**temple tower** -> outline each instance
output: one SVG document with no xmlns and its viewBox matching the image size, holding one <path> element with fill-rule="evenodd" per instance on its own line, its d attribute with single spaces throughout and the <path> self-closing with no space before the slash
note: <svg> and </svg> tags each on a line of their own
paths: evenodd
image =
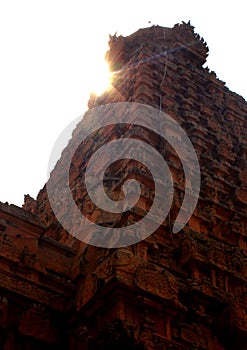
<svg viewBox="0 0 247 350">
<path fill-rule="evenodd" d="M 36 201 L 27 196 L 23 208 L 13 214 L 4 204 L 0 209 L 6 215 L 18 216 L 22 212 L 29 213 L 35 233 L 36 244 L 28 246 L 29 254 L 19 268 L 18 278 L 43 290 L 42 299 L 17 290 L 14 298 L 9 295 L 7 283 L 3 286 L 0 312 L 2 341 L 4 349 L 10 349 L 18 334 L 25 334 L 24 349 L 34 349 L 41 333 L 37 325 L 40 315 L 44 318 L 46 314 L 42 306 L 47 306 L 49 296 L 54 295 L 56 302 L 50 305 L 47 320 L 52 320 L 53 333 L 49 335 L 48 326 L 42 337 L 51 348 L 77 349 L 86 350 L 106 349 L 161 350 L 208 350 L 245 349 L 247 342 L 247 185 L 247 105 L 242 97 L 230 91 L 222 81 L 218 80 L 215 73 L 204 67 L 208 52 L 207 45 L 190 24 L 182 23 L 170 28 L 155 26 L 139 30 L 130 36 L 111 36 L 106 57 L 113 74 L 112 87 L 100 96 L 91 95 L 88 116 L 89 126 L 94 123 L 94 111 L 101 107 L 112 117 L 106 106 L 112 104 L 137 103 L 155 109 L 162 125 L 162 113 L 168 114 L 187 134 L 196 152 L 201 172 L 200 192 L 198 202 L 191 218 L 179 233 L 174 233 L 173 227 L 184 199 L 187 185 L 182 161 L 172 145 L 151 129 L 117 123 L 97 130 L 75 147 L 83 121 L 79 122 L 54 169 L 48 182 L 40 192 Z M 56 204 L 61 217 L 67 217 L 68 224 L 77 226 L 74 216 L 69 214 L 69 208 L 61 179 L 64 169 L 69 169 L 69 186 L 73 200 L 81 213 L 97 224 L 109 228 L 122 227 L 127 229 L 142 219 L 151 209 L 154 198 L 155 186 L 150 170 L 139 162 L 124 157 L 107 169 L 104 180 L 105 192 L 115 200 L 120 200 L 123 196 L 122 186 L 129 179 L 137 178 L 141 188 L 140 198 L 134 207 L 123 213 L 112 213 L 106 212 L 93 203 L 86 191 L 84 174 L 91 157 L 106 143 L 124 139 L 137 140 L 149 144 L 166 160 L 172 176 L 174 193 L 169 213 L 159 227 L 149 236 L 132 245 L 108 248 L 82 242 L 78 230 L 78 236 L 70 234 L 57 218 L 49 201 L 49 188 L 53 188 L 58 200 Z M 29 313 L 14 308 L 29 320 L 29 329 L 22 320 L 11 328 L 6 313 L 6 296 L 9 310 L 13 301 L 17 304 L 25 299 L 25 306 Z M 43 264 L 31 265 L 32 249 Z M 91 236 L 85 225 L 81 233 Z M 37 271 L 31 275 L 27 273 L 33 266 Z M 39 306 L 30 306 L 32 297 Z M 102 166 L 102 159 L 98 158 L 98 169 Z M 38 349 L 46 349 L 43 342 Z M 21 248 L 27 254 L 22 243 Z"/>
</svg>

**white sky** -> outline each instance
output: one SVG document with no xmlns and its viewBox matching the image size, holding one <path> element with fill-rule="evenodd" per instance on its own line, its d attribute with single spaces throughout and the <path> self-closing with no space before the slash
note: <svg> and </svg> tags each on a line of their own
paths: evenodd
<svg viewBox="0 0 247 350">
<path fill-rule="evenodd" d="M 25 0 L 0 0 L 0 116 L 1 120 L 0 137 L 1 172 L 0 185 L 0 201 L 22 205 L 24 194 L 29 193 L 34 198 L 47 180 L 47 167 L 50 153 L 57 137 L 68 124 L 84 112 L 93 86 L 97 87 L 97 81 L 103 71 L 103 57 L 107 49 L 108 33 L 128 35 L 142 27 L 146 27 L 154 24 L 171 27 L 176 23 L 190 20 L 195 29 L 207 42 L 210 50 L 207 64 L 227 86 L 247 99 L 247 79 L 246 18 L 245 1 L 167 1 L 163 0 L 141 1 L 134 0 L 117 1 L 107 0 L 103 1 Z"/>
</svg>

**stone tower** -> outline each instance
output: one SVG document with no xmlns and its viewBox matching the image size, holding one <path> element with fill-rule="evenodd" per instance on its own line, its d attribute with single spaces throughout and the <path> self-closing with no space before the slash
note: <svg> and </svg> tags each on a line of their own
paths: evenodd
<svg viewBox="0 0 247 350">
<path fill-rule="evenodd" d="M 90 110 L 112 103 L 137 103 L 147 105 L 168 114 L 184 129 L 191 141 L 197 154 L 201 172 L 201 189 L 197 205 L 190 220 L 179 233 L 173 233 L 173 226 L 185 195 L 185 177 L 181 162 L 173 147 L 153 131 L 133 125 L 113 125 L 96 131 L 77 147 L 70 162 L 70 153 L 80 129 L 79 123 L 69 143 L 51 174 L 51 178 L 34 201 L 27 195 L 23 209 L 2 204 L 0 227 L 2 237 L 0 255 L 2 259 L 0 319 L 2 349 L 13 349 L 18 345 L 25 349 L 77 349 L 81 350 L 128 349 L 158 350 L 169 349 L 208 350 L 245 349 L 247 342 L 247 273 L 246 265 L 247 251 L 247 106 L 243 98 L 232 92 L 214 74 L 204 67 L 208 51 L 206 43 L 195 33 L 191 25 L 183 23 L 172 28 L 153 27 L 142 29 L 127 37 L 110 37 L 109 48 L 106 57 L 113 73 L 112 88 L 99 97 L 92 95 L 89 102 Z M 90 157 L 105 143 L 122 138 L 130 138 L 147 142 L 165 158 L 170 168 L 174 185 L 174 196 L 170 212 L 157 230 L 144 240 L 132 245 L 108 249 L 84 243 L 70 234 L 59 222 L 50 204 L 47 191 L 51 183 L 58 194 L 58 209 L 65 217 L 69 209 L 64 198 L 60 175 L 69 163 L 69 185 L 73 199 L 80 211 L 97 224 L 108 227 L 127 227 L 142 219 L 151 208 L 155 187 L 149 169 L 138 162 L 126 159 L 114 163 L 106 175 L 105 184 L 106 192 L 118 200 L 122 196 L 121 187 L 125 181 L 134 177 L 141 183 L 141 196 L 135 207 L 123 214 L 106 213 L 91 202 L 83 182 L 83 175 Z M 72 226 L 76 225 L 71 214 L 68 219 Z"/>
</svg>

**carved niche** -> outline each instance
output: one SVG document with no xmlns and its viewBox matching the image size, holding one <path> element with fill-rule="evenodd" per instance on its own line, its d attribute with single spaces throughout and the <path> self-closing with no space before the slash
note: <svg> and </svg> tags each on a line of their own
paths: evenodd
<svg viewBox="0 0 247 350">
<path fill-rule="evenodd" d="M 160 297 L 170 302 L 174 305 L 179 308 L 184 307 L 180 303 L 178 299 L 178 285 L 175 276 L 174 276 L 164 269 L 153 264 L 149 263 L 145 263 L 145 264 L 137 268 L 135 275 L 135 285 L 141 289 L 147 292 L 151 293 Z"/>
<path fill-rule="evenodd" d="M 19 267 L 25 268 L 29 268 L 33 267 L 36 261 L 36 255 L 31 253 L 28 247 L 26 246 L 25 245 L 22 251 L 21 251 L 19 263 Z"/>
<path fill-rule="evenodd" d="M 0 248 L 0 255 L 2 255 L 6 257 L 7 258 L 11 258 L 11 260 L 15 260 L 15 259 L 17 256 L 17 250 L 15 246 L 13 244 L 11 238 L 6 234 L 4 233 L 0 235 L 0 241 L 1 239 Z"/>
<path fill-rule="evenodd" d="M 133 254 L 130 249 L 126 248 L 121 248 L 116 250 L 110 255 L 105 259 L 104 259 L 100 265 L 96 268 L 95 273 L 98 277 L 106 282 L 108 282 L 113 276 L 117 276 L 119 278 L 125 279 L 125 283 L 130 279 L 132 279 L 136 269 L 141 263 L 142 259 Z"/>
<path fill-rule="evenodd" d="M 20 316 L 19 321 L 19 332 L 26 335 L 53 343 L 57 340 L 57 334 L 55 326 L 51 319 L 50 315 L 46 311 L 45 307 L 44 307 L 39 304 L 32 304 L 28 310 L 23 312 Z"/>
</svg>

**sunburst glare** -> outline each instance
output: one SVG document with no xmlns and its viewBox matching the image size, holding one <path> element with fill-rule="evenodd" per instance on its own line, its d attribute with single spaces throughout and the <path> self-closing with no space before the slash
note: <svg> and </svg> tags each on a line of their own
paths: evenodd
<svg viewBox="0 0 247 350">
<path fill-rule="evenodd" d="M 102 62 L 97 62 L 97 63 L 94 68 L 90 80 L 91 80 L 90 84 L 91 92 L 99 96 L 111 87 L 111 72 L 109 71 L 109 67 L 108 63 L 104 60 L 100 61 Z"/>
</svg>

